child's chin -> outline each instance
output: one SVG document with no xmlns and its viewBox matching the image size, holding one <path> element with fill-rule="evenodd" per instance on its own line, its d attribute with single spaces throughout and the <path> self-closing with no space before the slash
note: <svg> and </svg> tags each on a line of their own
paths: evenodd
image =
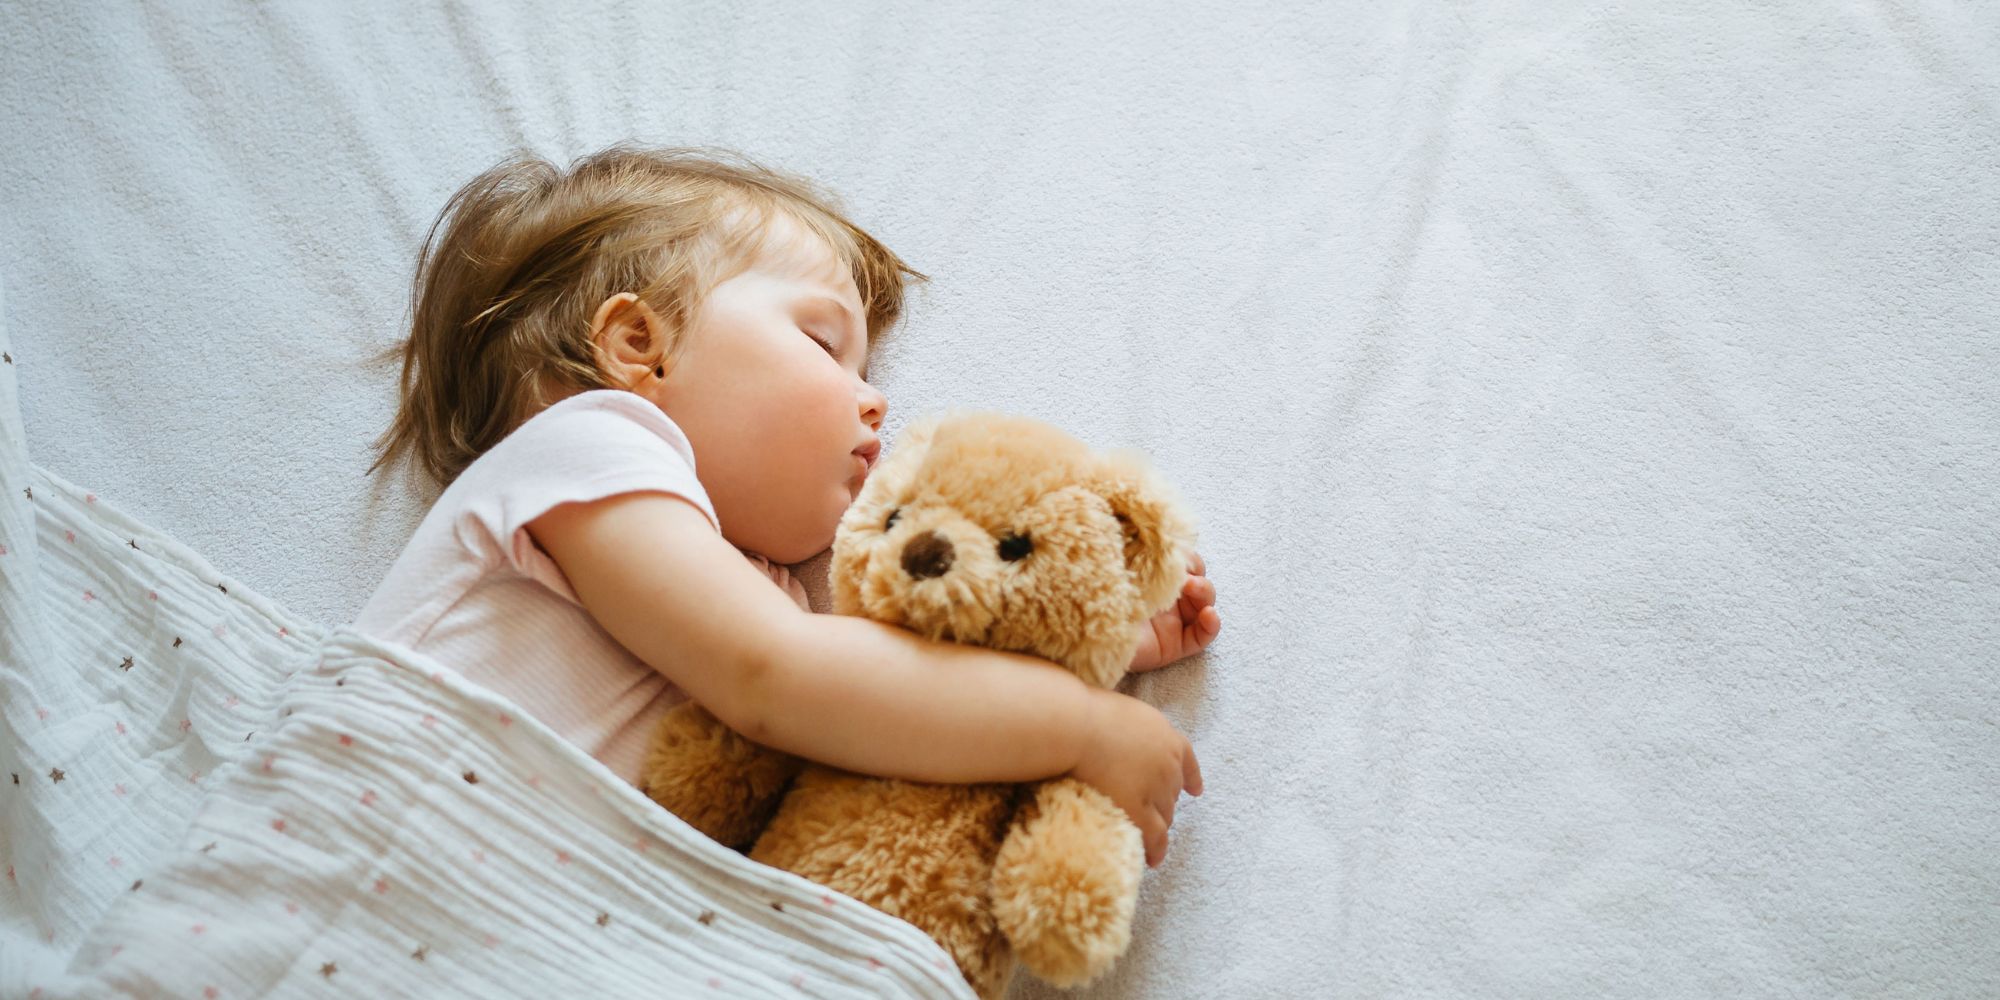
<svg viewBox="0 0 2000 1000">
<path fill-rule="evenodd" d="M 812 534 L 793 539 L 790 548 L 781 554 L 770 555 L 774 560 L 790 565 L 808 560 L 829 550 L 833 545 L 840 517 L 845 511 L 845 505 L 831 512 L 831 516 L 822 519 L 823 523 Z"/>
</svg>

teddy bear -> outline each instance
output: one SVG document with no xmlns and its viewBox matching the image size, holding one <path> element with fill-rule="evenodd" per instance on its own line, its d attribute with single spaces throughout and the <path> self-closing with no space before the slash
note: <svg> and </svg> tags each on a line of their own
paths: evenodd
<svg viewBox="0 0 2000 1000">
<path fill-rule="evenodd" d="M 691 701 L 667 711 L 654 733 L 640 783 L 650 797 L 705 834 L 763 864 L 785 869 L 906 921 L 935 938 L 981 997 L 1000 997 L 1019 965 L 1057 987 L 1086 984 L 1105 972 L 1127 947 L 1144 857 L 1141 833 L 1106 795 L 1070 777 L 1025 784 L 935 785 L 861 775 L 801 760 L 743 738 Z M 1195 542 L 1191 522 L 1165 486 L 1136 452 L 1098 454 L 1050 424 L 1018 416 L 975 412 L 934 418 L 907 429 L 839 523 L 829 571 L 835 611 L 904 627 L 927 637 L 1039 656 L 1102 688 L 1123 678 L 1145 622 L 1175 601 Z"/>
</svg>

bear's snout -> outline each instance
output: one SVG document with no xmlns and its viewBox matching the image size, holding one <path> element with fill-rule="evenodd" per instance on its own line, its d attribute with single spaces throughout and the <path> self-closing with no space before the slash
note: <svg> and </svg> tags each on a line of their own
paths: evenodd
<svg viewBox="0 0 2000 1000">
<path fill-rule="evenodd" d="M 941 576 L 950 569 L 954 561 L 955 553 L 951 543 L 934 531 L 928 531 L 911 539 L 905 546 L 901 559 L 902 568 L 913 578 L 919 580 Z"/>
</svg>

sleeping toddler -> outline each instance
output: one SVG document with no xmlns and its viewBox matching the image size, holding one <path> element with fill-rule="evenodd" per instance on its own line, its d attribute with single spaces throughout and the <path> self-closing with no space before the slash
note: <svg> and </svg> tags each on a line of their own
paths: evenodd
<svg viewBox="0 0 2000 1000">
<path fill-rule="evenodd" d="M 804 180 L 722 153 L 616 146 L 562 168 L 533 157 L 505 161 L 459 189 L 438 216 L 418 261 L 396 413 L 373 468 L 411 460 L 444 489 L 359 615 L 357 630 L 425 652 L 522 705 L 627 781 L 635 781 L 659 713 L 690 696 L 754 742 L 855 772 L 927 782 L 1020 782 L 1070 775 L 1104 791 L 1142 830 L 1149 866 L 1161 862 L 1179 793 L 1202 793 L 1192 747 L 1154 708 L 1031 657 L 935 641 L 865 618 L 813 614 L 786 567 L 822 552 L 879 456 L 887 400 L 868 380 L 869 347 L 899 319 L 905 281 L 923 279 Z M 1155 669 L 1205 648 L 1221 629 L 1214 588 L 1196 556 L 1177 602 L 1135 634 L 1132 670 Z"/>
</svg>

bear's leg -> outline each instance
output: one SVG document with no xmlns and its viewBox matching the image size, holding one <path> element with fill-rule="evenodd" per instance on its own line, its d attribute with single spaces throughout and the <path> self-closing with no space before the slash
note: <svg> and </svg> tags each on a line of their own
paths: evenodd
<svg viewBox="0 0 2000 1000">
<path fill-rule="evenodd" d="M 786 787 L 803 764 L 798 758 L 758 745 L 742 737 L 695 703 L 688 701 L 667 711 L 655 729 L 639 784 L 652 799 L 712 839 L 737 850 L 747 849 L 767 824 Z"/>
<path fill-rule="evenodd" d="M 991 894 L 994 918 L 1024 967 L 1046 982 L 1061 987 L 1082 985 L 1104 973 L 1127 948 L 1144 859 L 1142 834 L 1107 796 L 1071 778 L 1042 783 L 1016 816 L 995 861 Z"/>
</svg>

